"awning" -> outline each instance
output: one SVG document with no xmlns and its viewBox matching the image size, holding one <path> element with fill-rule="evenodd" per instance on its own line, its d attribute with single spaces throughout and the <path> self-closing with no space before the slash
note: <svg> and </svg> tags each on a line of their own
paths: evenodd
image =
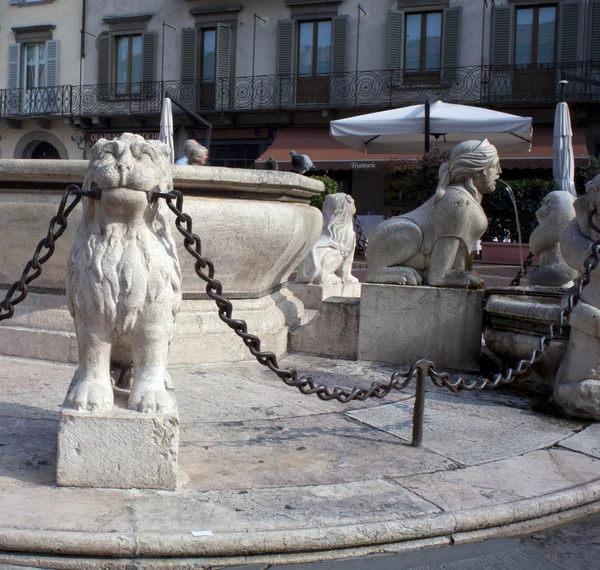
<svg viewBox="0 0 600 570">
<path fill-rule="evenodd" d="M 328 127 L 290 127 L 281 130 L 270 147 L 256 160 L 259 165 L 273 156 L 283 170 L 291 168 L 290 149 L 299 153 L 308 155 L 319 170 L 351 170 L 373 169 L 391 159 L 418 159 L 422 153 L 397 155 L 387 154 L 366 154 L 352 149 L 338 142 L 330 136 Z M 504 153 L 500 155 L 502 168 L 552 168 L 553 152 L 553 124 L 538 125 L 534 124 L 531 153 Z M 573 147 L 576 166 L 587 166 L 589 161 L 584 127 L 580 125 L 573 125 Z"/>
</svg>

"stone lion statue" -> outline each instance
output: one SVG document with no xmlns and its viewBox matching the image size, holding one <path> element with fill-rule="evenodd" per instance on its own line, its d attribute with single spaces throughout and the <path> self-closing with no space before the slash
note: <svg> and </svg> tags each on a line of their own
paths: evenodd
<svg viewBox="0 0 600 570">
<path fill-rule="evenodd" d="M 172 181 L 168 147 L 161 142 L 144 140 L 141 136 L 126 133 L 111 142 L 101 138 L 94 146 L 83 186 L 88 189 L 95 185 L 101 190 L 101 199 L 83 198 L 83 214 L 68 261 L 67 303 L 74 320 L 79 352 L 79 364 L 65 402 L 67 406 L 78 410 L 99 411 L 111 409 L 114 401 L 110 370 L 112 361 L 124 367 L 132 367 L 132 385 L 128 403 L 130 409 L 142 412 L 165 412 L 172 409 L 173 402 L 166 389 L 168 378 L 166 368 L 169 343 L 174 335 L 175 323 L 181 300 L 181 274 L 176 249 L 169 229 L 161 213 L 161 200 L 151 201 L 151 193 L 171 191 Z"/>
<path fill-rule="evenodd" d="M 335 285 L 343 283 L 355 283 L 359 280 L 351 274 L 352 265 L 356 242 L 353 219 L 356 210 L 353 198 L 345 193 L 328 194 L 323 203 L 323 230 L 314 246 L 298 268 L 296 280 L 301 283 L 307 283 L 327 285 Z"/>
<path fill-rule="evenodd" d="M 565 356 L 560 365 L 554 382 L 553 393 L 555 403 L 571 416 L 584 417 L 600 420 L 600 268 L 591 272 L 591 281 L 584 289 L 580 300 L 571 313 L 569 324 L 571 329 Z M 600 234 L 590 227 L 589 217 L 592 212 L 600 212 L 600 174 L 586 185 L 586 194 L 576 199 L 574 205 L 576 216 L 569 224 L 563 234 L 561 241 L 561 252 L 564 259 L 572 268 L 579 272 L 584 272 L 584 262 L 590 254 L 592 244 L 600 238 Z M 596 227 L 600 227 L 600 215 L 594 213 L 593 222 Z"/>
<path fill-rule="evenodd" d="M 478 289 L 483 286 L 483 281 L 471 268 L 471 255 L 478 241 L 487 229 L 488 219 L 481 206 L 482 195 L 495 191 L 496 181 L 501 172 L 496 148 L 487 141 L 470 140 L 459 144 L 453 149 L 449 161 L 440 166 L 438 186 L 435 195 L 414 211 L 387 220 L 378 225 L 370 237 L 366 254 L 368 282 L 407 285 L 422 285 Z"/>
<path fill-rule="evenodd" d="M 560 242 L 563 232 L 575 216 L 575 212 L 573 204 L 574 198 L 570 193 L 563 191 L 553 191 L 546 195 L 542 201 L 540 208 L 535 212 L 539 223 L 530 236 L 529 245 L 531 250 L 540 260 L 540 267 L 532 270 L 528 274 L 528 284 L 534 286 L 567 287 L 572 285 L 572 281 L 579 274 L 565 262 L 560 251 Z"/>
</svg>

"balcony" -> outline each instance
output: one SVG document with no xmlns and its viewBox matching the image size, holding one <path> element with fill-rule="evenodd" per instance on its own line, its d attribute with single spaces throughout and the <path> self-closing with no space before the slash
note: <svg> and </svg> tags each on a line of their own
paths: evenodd
<svg viewBox="0 0 600 570">
<path fill-rule="evenodd" d="M 10 119 L 41 118 L 56 116 L 80 117 L 123 115 L 152 115 L 160 113 L 163 98 L 166 92 L 189 107 L 205 114 L 213 112 L 236 112 L 367 108 L 383 109 L 420 103 L 434 97 L 450 102 L 480 105 L 553 105 L 561 99 L 556 83 L 567 74 L 571 79 L 564 92 L 566 102 L 600 102 L 600 62 L 580 62 L 572 64 L 558 64 L 538 66 L 482 66 L 446 68 L 428 76 L 420 85 L 411 75 L 388 70 L 351 72 L 314 78 L 276 75 L 219 79 L 214 83 L 204 84 L 173 81 L 119 85 L 72 85 L 32 89 L 0 89 L 0 118 Z M 581 78 L 589 83 L 573 81 L 573 77 Z"/>
</svg>

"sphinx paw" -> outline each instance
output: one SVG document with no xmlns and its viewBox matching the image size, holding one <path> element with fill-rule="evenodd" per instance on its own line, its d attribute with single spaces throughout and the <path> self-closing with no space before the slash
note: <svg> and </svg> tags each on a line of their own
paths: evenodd
<svg viewBox="0 0 600 570">
<path fill-rule="evenodd" d="M 103 380 L 92 379 L 90 380 L 83 379 L 77 382 L 73 388 L 69 391 L 65 400 L 65 406 L 79 411 L 102 412 L 112 409 L 114 402 L 114 395 L 111 383 L 110 378 Z"/>
<path fill-rule="evenodd" d="M 172 411 L 174 407 L 173 399 L 164 388 L 145 388 L 138 390 L 134 387 L 129 397 L 128 406 L 129 409 L 145 413 L 164 413 Z"/>
</svg>

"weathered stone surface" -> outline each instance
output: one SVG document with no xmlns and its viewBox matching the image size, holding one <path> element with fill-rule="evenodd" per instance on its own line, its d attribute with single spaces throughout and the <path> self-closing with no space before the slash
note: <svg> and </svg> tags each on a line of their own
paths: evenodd
<svg viewBox="0 0 600 570">
<path fill-rule="evenodd" d="M 427 285 L 439 287 L 482 288 L 483 282 L 471 267 L 471 257 L 477 242 L 487 229 L 487 217 L 480 205 L 483 195 L 493 192 L 500 173 L 499 160 L 496 148 L 487 141 L 472 141 L 461 142 L 453 150 L 449 160 L 440 167 L 438 187 L 434 196 L 414 211 L 392 218 L 381 223 L 370 236 L 366 254 L 367 266 L 367 281 L 373 283 L 387 283 L 403 285 Z"/>
<path fill-rule="evenodd" d="M 410 364 L 419 359 L 424 358 L 434 361 L 437 367 L 467 370 L 478 370 L 481 350 L 481 337 L 483 322 L 483 292 L 437 287 L 411 287 L 364 283 L 362 289 L 359 329 L 358 359 L 380 361 L 401 364 Z"/>
<path fill-rule="evenodd" d="M 561 441 L 560 444 L 563 447 L 590 455 L 600 459 L 600 424 L 592 424 L 577 434 Z"/>
<path fill-rule="evenodd" d="M 503 460 L 459 470 L 404 477 L 396 480 L 401 484 L 444 510 L 466 509 L 516 501 L 567 489 L 598 478 L 600 474 L 600 461 L 592 459 L 576 453 L 558 449 L 540 450 Z"/>
<path fill-rule="evenodd" d="M 115 399 L 115 406 L 111 411 L 99 412 L 78 411 L 62 407 L 58 435 L 57 482 L 59 486 L 110 488 L 140 488 L 175 489 L 177 485 L 177 465 L 179 434 L 179 416 L 176 407 L 168 413 L 141 413 L 127 409 L 126 394 L 118 392 Z"/>
<path fill-rule="evenodd" d="M 582 427 L 581 423 L 550 418 L 524 410 L 464 401 L 456 398 L 434 394 L 427 394 L 425 406 L 423 446 L 464 465 L 474 465 L 502 459 L 544 447 L 553 445 Z M 348 413 L 353 418 L 410 441 L 414 400 L 411 399 L 370 410 L 353 411 Z"/>
<path fill-rule="evenodd" d="M 356 359 L 358 352 L 358 338 L 360 303 L 360 298 L 330 297 L 323 302 L 319 311 L 308 323 L 289 333 L 288 351 L 306 353 L 321 356 L 352 359 Z"/>
<path fill-rule="evenodd" d="M 559 190 L 547 194 L 543 199 L 540 207 L 536 212 L 536 217 L 539 223 L 532 233 L 529 239 L 530 251 L 540 259 L 540 266 L 530 270 L 527 276 L 528 284 L 535 286 L 568 287 L 577 276 L 578 272 L 572 268 L 564 261 L 560 249 L 560 241 L 564 231 L 576 214 L 573 206 L 574 198 L 569 192 Z"/>
<path fill-rule="evenodd" d="M 329 284 L 328 285 L 309 283 L 290 282 L 288 286 L 295 296 L 301 300 L 305 308 L 311 310 L 319 310 L 324 300 L 334 297 L 340 297 L 359 298 L 361 294 L 361 283 L 341 283 L 333 285 Z"/>
<path fill-rule="evenodd" d="M 565 356 L 558 370 L 554 384 L 553 395 L 555 403 L 568 415 L 576 417 L 583 417 L 600 420 L 600 315 L 600 280 L 598 270 L 591 272 L 591 280 L 583 292 L 580 300 L 570 316 L 569 322 L 571 329 L 569 340 Z M 584 271 L 584 262 L 589 256 L 594 242 L 600 239 L 600 234 L 590 227 L 590 217 L 596 228 L 600 223 L 600 215 L 591 213 L 600 211 L 600 174 L 586 185 L 586 194 L 575 201 L 576 218 L 572 220 L 563 234 L 561 241 L 561 252 L 565 260 L 571 267 L 579 272 Z"/>
<path fill-rule="evenodd" d="M 353 198 L 342 192 L 326 196 L 323 205 L 323 231 L 303 261 L 297 268 L 296 281 L 303 283 L 313 283 L 319 285 L 336 285 L 346 283 L 357 283 L 358 279 L 351 274 L 356 242 L 353 220 L 356 210 Z"/>
</svg>

